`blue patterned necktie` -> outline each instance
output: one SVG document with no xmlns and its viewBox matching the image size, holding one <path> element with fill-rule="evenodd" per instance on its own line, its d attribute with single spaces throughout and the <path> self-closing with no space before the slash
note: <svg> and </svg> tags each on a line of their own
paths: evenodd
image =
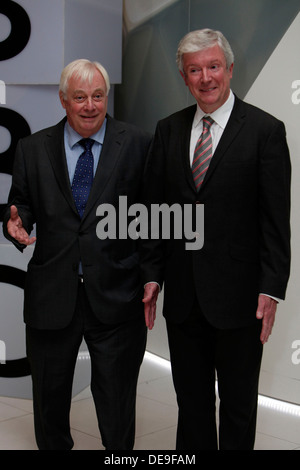
<svg viewBox="0 0 300 470">
<path fill-rule="evenodd" d="M 80 217 L 82 217 L 86 206 L 92 184 L 93 180 L 93 166 L 94 166 L 92 150 L 91 150 L 95 140 L 89 139 L 83 139 L 78 143 L 84 148 L 84 152 L 80 156 L 77 162 L 74 176 L 72 184 L 72 191 L 76 206 Z"/>
</svg>

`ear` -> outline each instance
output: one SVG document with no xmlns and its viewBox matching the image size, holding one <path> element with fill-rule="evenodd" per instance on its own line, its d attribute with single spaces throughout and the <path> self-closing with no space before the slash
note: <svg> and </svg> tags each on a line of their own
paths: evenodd
<svg viewBox="0 0 300 470">
<path fill-rule="evenodd" d="M 64 97 L 62 91 L 60 91 L 59 94 L 60 101 L 62 105 L 63 108 L 66 109 L 66 106 Z"/>
<path fill-rule="evenodd" d="M 188 86 L 187 81 L 185 74 L 181 71 L 180 70 L 180 74 L 184 80 L 186 86 Z"/>
</svg>

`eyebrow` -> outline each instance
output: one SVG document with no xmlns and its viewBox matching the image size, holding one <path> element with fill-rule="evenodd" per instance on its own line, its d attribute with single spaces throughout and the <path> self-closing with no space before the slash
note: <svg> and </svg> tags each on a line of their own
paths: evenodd
<svg viewBox="0 0 300 470">
<path fill-rule="evenodd" d="M 213 59 L 208 62 L 209 66 L 210 65 L 214 63 L 222 63 L 222 61 L 221 60 L 216 58 L 217 59 Z M 187 64 L 188 67 L 199 67 L 199 64 L 195 63 L 190 63 L 192 64 Z"/>
<path fill-rule="evenodd" d="M 82 93 L 87 94 L 85 93 L 87 92 L 82 89 L 75 89 L 73 93 L 75 94 L 78 93 Z M 100 91 L 105 93 L 105 90 L 102 88 L 95 88 L 97 89 L 93 90 L 93 93 L 97 92 L 101 92 Z"/>
</svg>

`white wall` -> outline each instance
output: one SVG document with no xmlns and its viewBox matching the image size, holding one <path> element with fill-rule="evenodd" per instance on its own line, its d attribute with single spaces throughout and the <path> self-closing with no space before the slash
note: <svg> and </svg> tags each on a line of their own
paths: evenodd
<svg viewBox="0 0 300 470">
<path fill-rule="evenodd" d="M 297 348 L 300 349 L 300 211 L 299 207 L 300 197 L 300 56 L 298 52 L 298 46 L 300 42 L 300 13 L 296 18 L 282 39 L 249 91 L 245 99 L 249 102 L 262 108 L 285 122 L 292 163 L 292 209 L 291 218 L 292 240 L 292 268 L 286 298 L 279 306 L 274 329 L 264 351 L 260 388 L 261 393 L 296 403 L 300 403 L 300 364 L 293 363 L 292 357 L 296 350 L 292 346 L 295 341 L 299 341 Z M 297 89 L 292 87 L 297 85 Z M 299 83 L 295 83 L 298 79 Z"/>
</svg>

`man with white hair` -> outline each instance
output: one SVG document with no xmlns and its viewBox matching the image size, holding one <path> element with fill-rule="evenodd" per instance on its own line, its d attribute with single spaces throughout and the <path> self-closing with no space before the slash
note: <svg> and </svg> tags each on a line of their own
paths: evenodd
<svg viewBox="0 0 300 470">
<path fill-rule="evenodd" d="M 283 123 L 261 110 L 242 101 L 231 91 L 230 84 L 233 72 L 234 58 L 229 44 L 221 32 L 205 29 L 191 32 L 183 38 L 178 47 L 177 60 L 179 71 L 197 103 L 158 122 L 145 179 L 145 199 L 149 205 L 153 203 L 181 204 L 204 205 L 204 247 L 199 250 L 186 250 L 185 241 L 173 239 L 150 242 L 143 261 L 145 279 L 145 311 L 148 327 L 153 328 L 158 285 L 164 285 L 164 301 L 163 312 L 166 319 L 173 376 L 179 408 L 177 439 L 177 449 L 206 450 L 224 449 L 233 450 L 253 449 L 255 437 L 258 385 L 263 345 L 268 339 L 273 327 L 278 299 L 284 299 L 290 268 L 290 160 Z M 219 434 L 217 439 L 215 404 L 215 381 L 216 375 L 220 399 Z"/>
<path fill-rule="evenodd" d="M 36 243 L 32 258 L 29 262 L 24 295 L 24 316 L 26 325 L 27 353 L 32 372 L 35 428 L 38 447 L 43 450 L 66 450 L 74 447 L 69 422 L 73 376 L 80 345 L 84 337 L 90 354 L 92 371 L 91 386 L 103 444 L 106 449 L 121 450 L 132 449 L 134 444 L 136 387 L 139 370 L 145 350 L 146 330 L 142 305 L 142 292 L 137 241 L 130 239 L 98 238 L 96 232 L 97 223 L 96 208 L 104 202 L 113 205 L 118 215 L 118 196 L 125 196 L 133 203 L 140 202 L 141 184 L 145 159 L 150 142 L 150 136 L 136 128 L 111 118 L 107 113 L 108 94 L 110 85 L 108 74 L 101 64 L 82 59 L 72 62 L 62 72 L 59 93 L 66 117 L 55 126 L 40 131 L 20 141 L 17 148 L 11 189 L 3 226 L 5 234 L 21 251 L 27 246 Z M 29 235 L 36 223 L 36 238 Z"/>
</svg>

